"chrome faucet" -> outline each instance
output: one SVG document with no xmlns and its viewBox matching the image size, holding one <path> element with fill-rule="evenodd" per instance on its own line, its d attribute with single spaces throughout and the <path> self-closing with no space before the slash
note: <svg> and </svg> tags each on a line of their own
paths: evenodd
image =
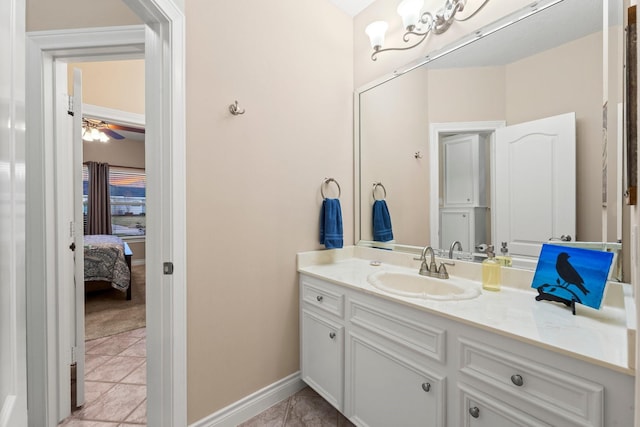
<svg viewBox="0 0 640 427">
<path fill-rule="evenodd" d="M 425 246 L 422 251 L 421 257 L 418 259 L 422 261 L 419 271 L 419 275 L 434 277 L 445 279 L 449 278 L 448 272 L 446 270 L 444 263 L 441 263 L 440 267 L 438 267 L 435 258 L 435 254 L 433 248 L 429 246 Z M 430 251 L 430 261 L 428 265 L 427 255 Z"/>
<path fill-rule="evenodd" d="M 449 250 L 449 259 L 453 259 L 453 252 L 457 244 L 457 246 L 459 251 L 463 251 L 463 249 L 460 241 L 455 240 L 452 243 Z"/>
</svg>

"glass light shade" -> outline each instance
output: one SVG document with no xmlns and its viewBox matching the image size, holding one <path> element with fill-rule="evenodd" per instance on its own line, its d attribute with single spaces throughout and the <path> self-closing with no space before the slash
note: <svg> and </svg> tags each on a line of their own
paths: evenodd
<svg viewBox="0 0 640 427">
<path fill-rule="evenodd" d="M 374 49 L 377 47 L 382 47 L 384 43 L 384 39 L 386 31 L 388 28 L 388 24 L 384 21 L 376 21 L 371 23 L 366 27 L 365 32 L 370 38 L 371 45 Z"/>
<path fill-rule="evenodd" d="M 108 142 L 110 138 L 104 133 L 105 132 L 100 131 L 100 141 L 104 143 Z"/>
<path fill-rule="evenodd" d="M 408 30 L 413 29 L 417 25 L 421 15 L 421 11 L 424 4 L 424 0 L 403 0 L 398 6 L 397 10 L 398 14 L 402 17 L 403 23 L 404 28 Z"/>
</svg>

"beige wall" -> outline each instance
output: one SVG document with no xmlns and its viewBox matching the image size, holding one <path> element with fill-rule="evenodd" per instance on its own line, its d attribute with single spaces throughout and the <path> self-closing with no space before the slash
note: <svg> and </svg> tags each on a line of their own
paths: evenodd
<svg viewBox="0 0 640 427">
<path fill-rule="evenodd" d="M 41 0 L 26 0 L 26 9 L 27 31 L 35 31 L 57 29 L 64 29 L 129 25 L 141 24 L 140 19 L 121 1 L 87 0 L 57 0 L 53 1 Z"/>
<path fill-rule="evenodd" d="M 190 423 L 298 370 L 298 295 L 295 256 L 298 251 L 322 248 L 318 243 L 320 184 L 325 177 L 333 177 L 341 184 L 345 242 L 353 243 L 352 66 L 351 19 L 325 0 L 231 1 L 188 0 L 187 5 L 187 146 L 188 292 L 188 410 Z M 246 112 L 243 116 L 231 116 L 227 108 L 235 99 Z"/>
<path fill-rule="evenodd" d="M 144 59 L 138 60 L 123 60 L 119 61 L 87 62 L 69 64 L 68 71 L 69 93 L 72 91 L 73 68 L 81 69 L 83 76 L 83 103 L 138 114 L 144 114 L 145 110 L 144 105 L 145 101 L 144 84 Z"/>
</svg>

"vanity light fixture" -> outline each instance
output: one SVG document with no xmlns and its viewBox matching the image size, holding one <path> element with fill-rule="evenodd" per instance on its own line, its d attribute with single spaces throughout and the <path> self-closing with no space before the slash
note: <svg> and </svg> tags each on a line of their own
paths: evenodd
<svg viewBox="0 0 640 427">
<path fill-rule="evenodd" d="M 371 56 L 372 61 L 377 61 L 376 55 L 381 52 L 395 50 L 406 50 L 414 48 L 423 42 L 430 33 L 441 34 L 445 32 L 451 25 L 455 19 L 456 13 L 464 9 L 467 0 L 444 0 L 444 6 L 434 13 L 428 11 L 422 12 L 424 4 L 424 0 L 402 0 L 398 6 L 397 11 L 401 17 L 406 31 L 403 36 L 403 42 L 408 43 L 412 37 L 417 37 L 417 41 L 413 44 L 405 47 L 400 47 L 382 48 L 384 41 L 388 25 L 385 21 L 377 21 L 373 22 L 366 27 L 365 32 L 370 38 L 371 45 L 374 51 Z M 457 19 L 463 21 L 469 19 L 477 13 L 484 7 L 489 0 L 485 0 L 472 14 L 463 19 Z"/>
</svg>

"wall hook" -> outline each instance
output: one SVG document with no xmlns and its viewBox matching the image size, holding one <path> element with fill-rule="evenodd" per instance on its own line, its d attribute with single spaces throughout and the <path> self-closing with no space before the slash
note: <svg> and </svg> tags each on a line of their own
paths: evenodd
<svg viewBox="0 0 640 427">
<path fill-rule="evenodd" d="M 232 115 L 240 115 L 245 113 L 245 109 L 239 110 L 238 105 L 238 101 L 236 100 L 234 104 L 229 105 L 229 111 L 230 111 Z"/>
<path fill-rule="evenodd" d="M 418 151 L 414 153 L 414 158 L 418 159 L 422 159 L 423 156 L 421 152 L 419 151 Z"/>
</svg>

